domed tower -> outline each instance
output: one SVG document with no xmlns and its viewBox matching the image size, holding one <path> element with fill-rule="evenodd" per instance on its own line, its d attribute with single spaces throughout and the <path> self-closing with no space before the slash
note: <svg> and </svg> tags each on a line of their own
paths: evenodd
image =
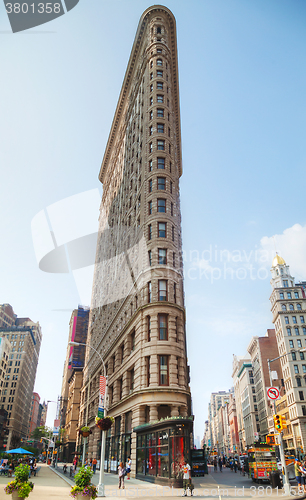
<svg viewBox="0 0 306 500">
<path fill-rule="evenodd" d="M 273 288 L 286 288 L 291 287 L 295 285 L 294 278 L 291 276 L 289 268 L 284 259 L 276 253 L 272 263 L 271 274 L 272 272 L 272 278 L 270 282 Z"/>
</svg>

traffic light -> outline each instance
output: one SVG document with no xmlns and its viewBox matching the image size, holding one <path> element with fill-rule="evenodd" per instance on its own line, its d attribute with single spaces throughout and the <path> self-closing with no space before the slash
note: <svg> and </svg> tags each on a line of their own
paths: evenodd
<svg viewBox="0 0 306 500">
<path fill-rule="evenodd" d="M 271 435 L 267 435 L 266 438 L 266 443 L 269 445 L 275 445 L 275 435 L 273 434 L 269 434 Z"/>
<path fill-rule="evenodd" d="M 282 428 L 283 429 L 287 429 L 286 419 L 285 416 L 281 416 Z"/>
<path fill-rule="evenodd" d="M 279 415 L 275 415 L 273 416 L 275 429 L 279 432 L 281 432 L 282 428 L 283 428 L 282 425 L 282 417 Z"/>
</svg>

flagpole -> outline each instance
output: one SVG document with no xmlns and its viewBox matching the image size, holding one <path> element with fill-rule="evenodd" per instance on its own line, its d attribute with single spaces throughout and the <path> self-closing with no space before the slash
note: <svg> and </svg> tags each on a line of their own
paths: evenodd
<svg viewBox="0 0 306 500">
<path fill-rule="evenodd" d="M 98 489 L 98 497 L 105 497 L 105 486 L 104 482 L 105 478 L 104 472 L 105 452 L 105 442 L 106 438 L 105 433 L 106 431 L 102 430 L 101 452 L 100 463 L 100 469 Z M 106 375 L 106 370 L 104 362 L 102 357 L 100 353 L 93 347 L 89 344 L 70 341 L 69 345 L 75 346 L 79 346 L 81 345 L 92 348 L 98 355 L 100 357 L 103 368 L 104 375 L 106 380 L 105 390 L 104 403 L 104 416 L 106 416 L 106 410 L 105 405 L 107 393 L 107 384 L 108 378 Z"/>
</svg>

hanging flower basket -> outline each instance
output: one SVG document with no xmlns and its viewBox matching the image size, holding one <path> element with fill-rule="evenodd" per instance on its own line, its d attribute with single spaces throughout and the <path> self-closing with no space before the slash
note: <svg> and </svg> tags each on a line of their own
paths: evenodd
<svg viewBox="0 0 306 500">
<path fill-rule="evenodd" d="M 91 433 L 92 435 L 92 432 L 88 426 L 84 426 L 79 430 L 79 434 L 83 436 L 84 437 L 88 437 Z"/>
<path fill-rule="evenodd" d="M 95 418 L 95 422 L 98 428 L 102 430 L 109 430 L 114 422 L 114 418 L 112 417 L 108 417 L 108 416 L 104 418 L 97 417 Z"/>
</svg>

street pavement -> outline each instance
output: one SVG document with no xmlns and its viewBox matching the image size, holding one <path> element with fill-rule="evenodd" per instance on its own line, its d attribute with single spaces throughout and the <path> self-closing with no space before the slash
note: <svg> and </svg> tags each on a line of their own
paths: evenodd
<svg viewBox="0 0 306 500">
<path fill-rule="evenodd" d="M 209 474 L 202 477 L 192 479 L 195 487 L 194 494 L 195 497 L 221 500 L 237 498 L 248 499 L 274 499 L 279 498 L 284 500 L 298 498 L 302 499 L 306 497 L 294 495 L 290 497 L 284 496 L 282 490 L 272 489 L 268 484 L 261 487 L 251 481 L 248 477 L 241 474 L 232 472 L 228 468 L 224 468 L 222 472 L 213 472 L 213 467 L 209 466 Z M 115 500 L 119 498 L 141 499 L 146 500 L 167 497 L 180 498 L 183 494 L 183 490 L 154 484 L 136 479 L 125 480 L 125 489 L 118 490 L 118 476 L 113 474 L 105 474 L 106 492 L 106 497 L 110 500 Z M 61 463 L 57 469 L 41 463 L 41 469 L 37 477 L 31 478 L 35 486 L 29 498 L 31 500 L 69 500 L 70 486 L 75 483 L 69 478 L 69 467 L 66 475 L 63 474 Z M 3 488 L 12 479 L 6 477 L 0 476 L 0 500 L 7 498 L 12 498 L 6 495 Z M 93 482 L 96 486 L 99 481 L 99 470 L 93 477 Z"/>
</svg>

